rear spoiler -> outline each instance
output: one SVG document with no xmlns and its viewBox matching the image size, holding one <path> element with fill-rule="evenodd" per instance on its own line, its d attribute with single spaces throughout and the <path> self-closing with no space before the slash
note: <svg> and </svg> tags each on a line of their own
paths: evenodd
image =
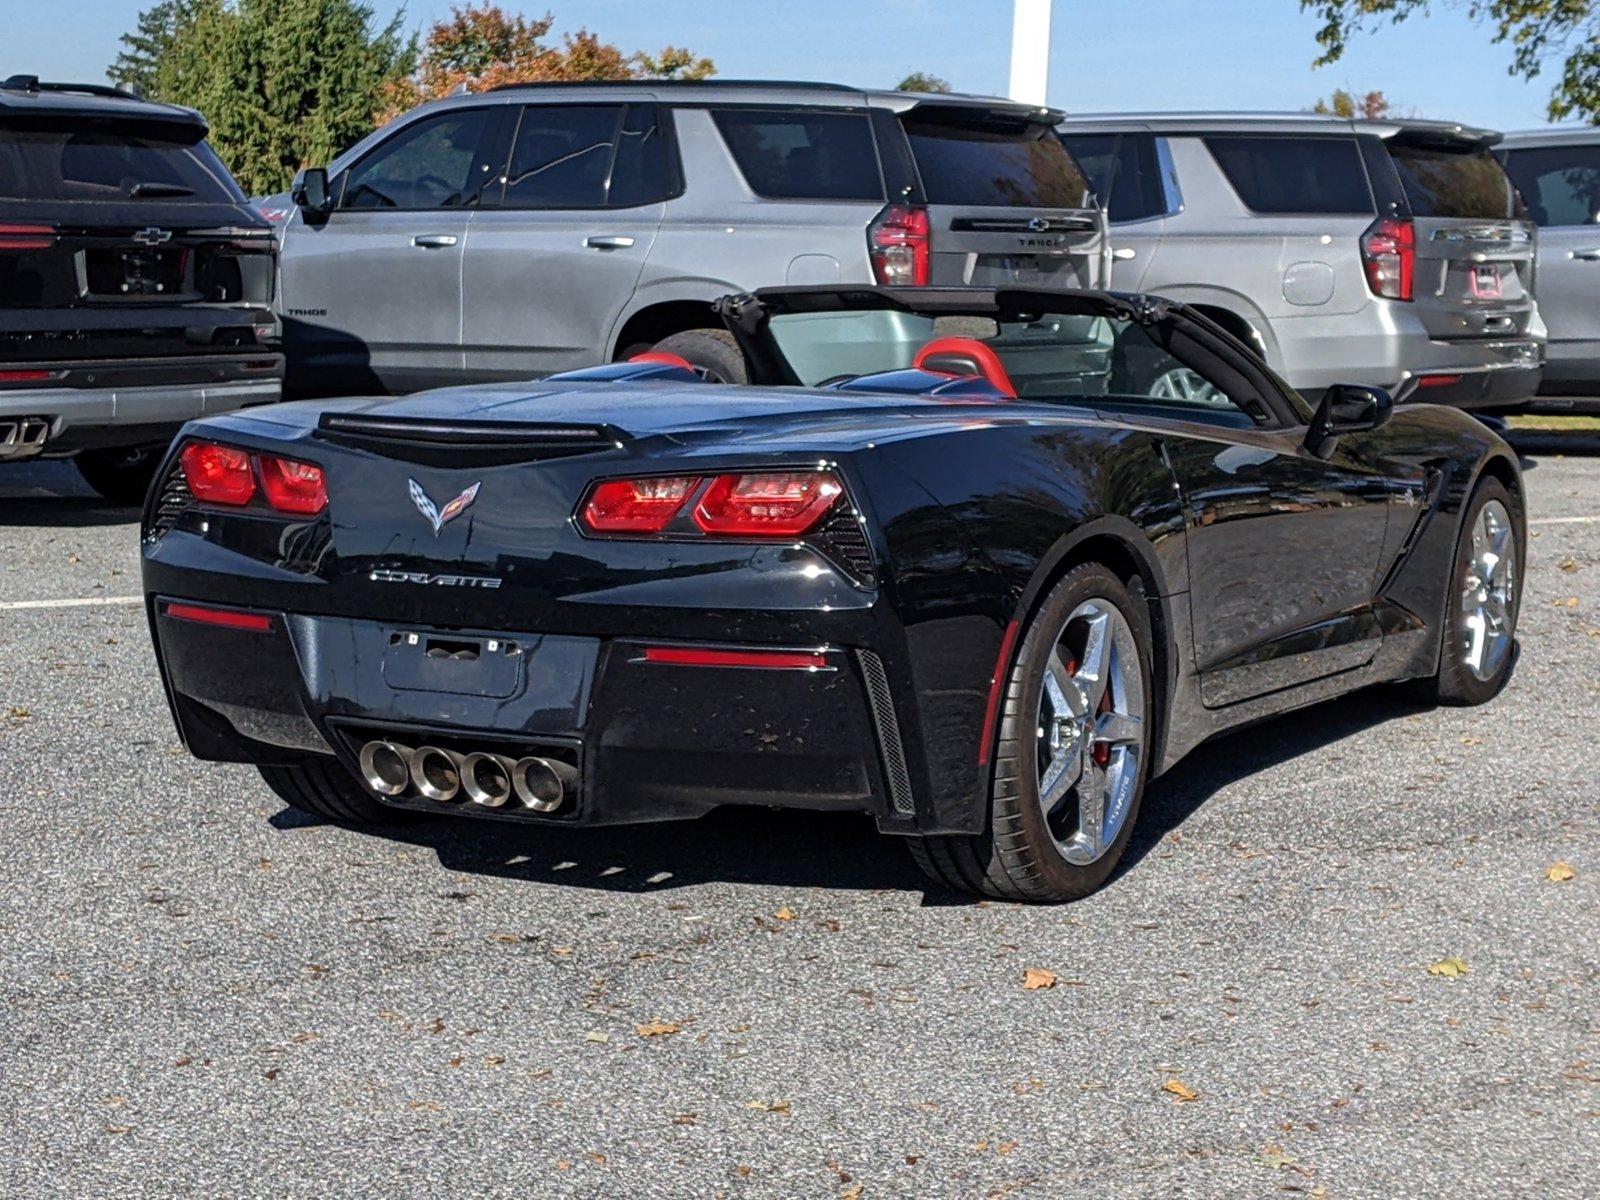
<svg viewBox="0 0 1600 1200">
<path fill-rule="evenodd" d="M 1392 144 L 1440 150 L 1445 152 L 1464 153 L 1487 149 L 1499 143 L 1504 136 L 1499 131 L 1441 122 L 1397 125 L 1387 139 Z"/>
</svg>

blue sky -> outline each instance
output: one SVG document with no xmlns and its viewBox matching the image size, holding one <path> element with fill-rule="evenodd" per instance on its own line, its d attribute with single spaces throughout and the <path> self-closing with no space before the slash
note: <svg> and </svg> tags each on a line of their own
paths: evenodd
<svg viewBox="0 0 1600 1200">
<path fill-rule="evenodd" d="M 1070 110 L 1221 108 L 1303 108 L 1340 86 L 1382 90 L 1401 110 L 1506 129 L 1542 124 L 1552 70 L 1530 84 L 1506 75 L 1509 51 L 1490 42 L 1490 30 L 1450 4 L 1435 4 L 1433 14 L 1359 37 L 1352 53 L 1334 67 L 1313 71 L 1315 21 L 1292 0 L 1055 0 L 1049 100 Z M 554 10 L 557 30 L 585 26 L 628 50 L 680 44 L 712 57 L 725 77 L 826 79 L 869 86 L 891 86 L 915 69 L 947 78 L 960 91 L 1001 92 L 1008 81 L 1011 0 L 812 0 L 779 4 L 734 0 L 543 0 L 532 4 L 511 0 L 503 6 L 537 16 Z M 0 75 L 26 71 L 46 77 L 99 80 L 145 0 L 0 0 L 9 10 L 0 47 Z M 406 25 L 417 28 L 449 12 L 448 0 L 412 0 L 404 5 Z M 383 19 L 403 8 L 399 0 L 368 0 Z"/>
</svg>

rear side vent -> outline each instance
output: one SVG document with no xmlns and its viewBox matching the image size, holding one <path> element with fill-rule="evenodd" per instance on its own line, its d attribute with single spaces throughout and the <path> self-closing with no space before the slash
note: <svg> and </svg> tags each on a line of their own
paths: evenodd
<svg viewBox="0 0 1600 1200">
<path fill-rule="evenodd" d="M 330 413 L 322 415 L 315 435 L 324 440 L 380 454 L 390 458 L 441 466 L 460 465 L 462 452 L 471 450 L 475 464 L 493 465 L 570 457 L 614 450 L 630 439 L 622 431 L 606 425 L 532 424 L 515 422 L 463 421 Z"/>
<path fill-rule="evenodd" d="M 179 460 L 174 459 L 153 508 L 147 535 L 153 539 L 160 537 L 172 529 L 180 517 L 194 502 Z"/>
<path fill-rule="evenodd" d="M 909 818 L 915 815 L 915 802 L 904 753 L 892 692 L 881 659 L 872 651 L 858 650 L 857 655 L 865 684 L 891 804 L 896 815 Z"/>
</svg>

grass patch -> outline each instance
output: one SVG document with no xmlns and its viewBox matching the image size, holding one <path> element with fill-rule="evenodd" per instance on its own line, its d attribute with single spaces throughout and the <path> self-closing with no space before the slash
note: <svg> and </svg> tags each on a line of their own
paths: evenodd
<svg viewBox="0 0 1600 1200">
<path fill-rule="evenodd" d="M 1507 418 L 1511 429 L 1590 433 L 1600 434 L 1600 416 L 1555 414 L 1518 414 Z"/>
</svg>

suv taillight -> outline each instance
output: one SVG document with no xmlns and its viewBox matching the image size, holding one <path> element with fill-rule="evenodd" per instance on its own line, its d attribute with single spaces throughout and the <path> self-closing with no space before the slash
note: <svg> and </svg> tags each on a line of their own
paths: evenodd
<svg viewBox="0 0 1600 1200">
<path fill-rule="evenodd" d="M 53 226 L 28 224 L 10 224 L 0 223 L 0 251 L 17 251 L 47 249 L 57 244 L 57 232 Z"/>
<path fill-rule="evenodd" d="M 1412 301 L 1415 257 L 1415 233 L 1412 221 L 1381 217 L 1364 232 L 1360 242 L 1362 260 L 1370 288 L 1375 296 L 1405 301 Z"/>
<path fill-rule="evenodd" d="M 930 279 L 930 225 L 927 209 L 892 204 L 885 207 L 868 227 L 869 253 L 877 283 L 888 286 L 926 286 Z"/>
</svg>

